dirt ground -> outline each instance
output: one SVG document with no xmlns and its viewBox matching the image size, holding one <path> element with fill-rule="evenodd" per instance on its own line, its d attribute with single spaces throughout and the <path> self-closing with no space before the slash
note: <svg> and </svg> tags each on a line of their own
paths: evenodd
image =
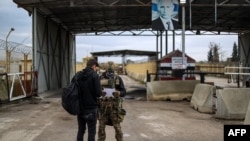
<svg viewBox="0 0 250 141">
<path fill-rule="evenodd" d="M 191 108 L 189 101 L 146 101 L 146 94 L 145 85 L 137 82 L 126 76 L 122 76 L 128 93 L 124 100 L 123 105 L 127 112 L 127 114 L 124 120 L 121 124 L 124 135 L 124 141 L 223 141 L 223 128 L 224 124 L 243 124 L 244 121 L 238 120 L 228 120 L 216 119 L 213 114 L 207 114 L 201 113 Z M 60 90 L 58 91 L 50 92 L 50 94 L 41 94 L 41 98 L 29 98 L 13 102 L 10 104 L 0 105 L 0 141 L 72 141 L 76 140 L 77 126 L 77 121 L 75 116 L 72 116 L 65 112 L 61 105 Z M 115 136 L 113 127 L 107 125 L 106 129 L 107 137 L 106 141 L 115 141 Z"/>
</svg>

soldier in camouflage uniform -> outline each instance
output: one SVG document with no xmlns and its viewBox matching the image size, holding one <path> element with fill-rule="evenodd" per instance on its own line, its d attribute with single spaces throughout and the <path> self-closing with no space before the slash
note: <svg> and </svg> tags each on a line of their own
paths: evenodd
<svg viewBox="0 0 250 141">
<path fill-rule="evenodd" d="M 126 91 L 122 79 L 117 75 L 115 75 L 113 70 L 110 65 L 110 67 L 108 71 L 104 72 L 100 79 L 101 79 L 101 84 L 103 88 L 114 88 L 115 90 L 112 97 L 107 97 L 105 91 L 102 91 L 102 96 L 99 100 L 100 107 L 99 108 L 99 126 L 98 137 L 98 141 L 105 141 L 106 137 L 105 129 L 106 125 L 109 125 L 114 127 L 115 131 L 115 137 L 117 141 L 123 141 L 123 135 L 120 123 L 122 122 L 126 112 L 122 107 L 123 98 L 126 94 Z"/>
</svg>

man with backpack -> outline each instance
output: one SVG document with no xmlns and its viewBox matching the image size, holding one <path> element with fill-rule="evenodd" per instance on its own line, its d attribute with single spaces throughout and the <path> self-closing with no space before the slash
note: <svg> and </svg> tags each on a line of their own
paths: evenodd
<svg viewBox="0 0 250 141">
<path fill-rule="evenodd" d="M 77 76 L 77 80 L 79 84 L 80 90 L 79 96 L 80 100 L 80 112 L 77 116 L 78 126 L 77 141 L 83 141 L 85 132 L 86 130 L 86 124 L 88 128 L 88 141 L 95 141 L 96 129 L 97 119 L 98 99 L 101 95 L 101 88 L 99 76 L 96 72 L 99 65 L 95 59 L 91 59 L 87 61 L 87 66 L 81 71 L 76 74 Z M 75 79 L 75 78 L 76 77 L 72 78 Z"/>
</svg>

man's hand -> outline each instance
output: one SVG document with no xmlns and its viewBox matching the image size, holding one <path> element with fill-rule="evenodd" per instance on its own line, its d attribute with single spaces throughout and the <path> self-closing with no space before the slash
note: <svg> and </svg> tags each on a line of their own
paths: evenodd
<svg viewBox="0 0 250 141">
<path fill-rule="evenodd" d="M 120 91 L 116 91 L 112 93 L 114 97 L 119 97 L 120 95 Z"/>
<path fill-rule="evenodd" d="M 103 96 L 106 96 L 106 92 L 104 91 L 103 90 L 101 95 Z"/>
</svg>

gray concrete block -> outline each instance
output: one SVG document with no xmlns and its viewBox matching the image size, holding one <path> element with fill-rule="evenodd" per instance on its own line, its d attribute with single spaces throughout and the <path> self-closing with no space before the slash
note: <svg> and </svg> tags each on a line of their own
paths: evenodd
<svg viewBox="0 0 250 141">
<path fill-rule="evenodd" d="M 192 107 L 196 110 L 203 113 L 214 113 L 214 111 L 213 109 L 215 104 L 215 100 L 213 96 L 216 92 L 216 87 L 208 84 L 197 84 L 193 93 L 190 103 L 191 107 Z"/>
<path fill-rule="evenodd" d="M 246 114 L 244 121 L 244 125 L 250 125 L 250 100 L 249 102 Z"/>
<path fill-rule="evenodd" d="M 216 97 L 217 95 L 216 104 L 216 111 L 215 116 L 216 118 L 229 119 L 244 119 L 246 114 L 250 98 L 249 89 L 247 88 L 226 88 L 222 89 L 216 90 Z"/>
<path fill-rule="evenodd" d="M 188 99 L 186 100 L 190 100 L 191 98 L 196 84 L 200 83 L 199 82 L 198 80 L 184 80 L 186 81 L 180 80 L 172 80 L 170 81 L 157 81 L 147 82 L 147 100 L 169 100 L 174 101 Z"/>
</svg>

